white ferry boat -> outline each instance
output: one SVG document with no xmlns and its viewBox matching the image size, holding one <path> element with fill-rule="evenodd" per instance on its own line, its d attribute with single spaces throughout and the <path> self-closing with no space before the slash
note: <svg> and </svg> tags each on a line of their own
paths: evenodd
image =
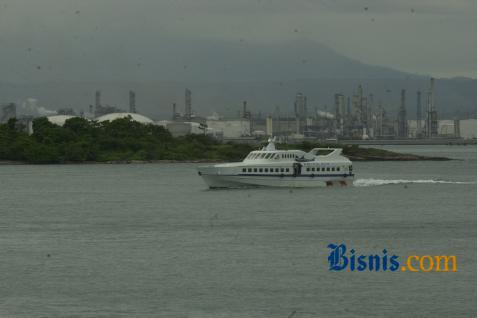
<svg viewBox="0 0 477 318">
<path fill-rule="evenodd" d="M 354 177 L 351 161 L 342 155 L 342 149 L 336 148 L 315 148 L 308 152 L 297 150 L 276 150 L 274 140 L 269 139 L 269 144 L 261 150 L 252 152 L 241 162 L 219 164 L 198 167 L 198 173 L 204 180 L 210 188 L 269 187 L 307 187 L 330 186 L 345 186 L 352 185 Z"/>
</svg>

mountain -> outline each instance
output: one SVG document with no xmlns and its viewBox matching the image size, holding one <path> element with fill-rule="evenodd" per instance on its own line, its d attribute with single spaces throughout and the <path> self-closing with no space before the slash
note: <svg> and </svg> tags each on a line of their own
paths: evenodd
<svg viewBox="0 0 477 318">
<path fill-rule="evenodd" d="M 102 90 L 103 103 L 127 109 L 128 90 L 136 90 L 138 110 L 143 114 L 156 118 L 170 118 L 172 102 L 176 102 L 179 109 L 183 109 L 185 87 L 193 91 L 193 109 L 204 116 L 214 111 L 227 115 L 235 115 L 241 108 L 242 101 L 247 100 L 253 112 L 265 114 L 275 112 L 278 106 L 281 114 L 292 113 L 295 93 L 301 92 L 307 95 L 310 109 L 332 110 L 334 94 L 339 92 L 349 96 L 355 92 L 358 85 L 362 85 L 366 94 L 374 93 L 376 103 L 381 101 L 391 114 L 395 113 L 399 105 L 400 89 L 406 89 L 409 118 L 415 114 L 416 91 L 421 90 L 424 96 L 429 84 L 429 77 L 399 71 L 385 67 L 370 65 L 348 58 L 321 44 L 302 40 L 276 44 L 203 40 L 173 41 L 164 44 L 160 52 L 143 49 L 141 63 L 136 63 L 135 54 L 128 59 L 123 56 L 123 63 L 105 60 L 106 68 L 111 70 L 109 77 L 91 70 L 84 61 L 68 68 L 69 72 L 61 80 L 51 74 L 36 82 L 10 83 L 6 81 L 0 84 L 0 95 L 3 102 L 20 101 L 30 97 L 38 99 L 41 106 L 52 109 L 68 107 L 85 110 L 93 103 L 95 90 Z M 438 79 L 436 83 L 436 104 L 441 118 L 458 116 L 465 117 L 477 114 L 477 80 L 464 78 Z"/>
</svg>

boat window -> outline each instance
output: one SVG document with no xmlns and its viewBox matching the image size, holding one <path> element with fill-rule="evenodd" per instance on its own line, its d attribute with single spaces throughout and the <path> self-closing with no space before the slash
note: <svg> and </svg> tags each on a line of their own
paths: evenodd
<svg viewBox="0 0 477 318">
<path fill-rule="evenodd" d="M 337 167 L 337 171 L 340 171 L 340 167 Z"/>
<path fill-rule="evenodd" d="M 263 169 L 261 168 L 259 168 L 259 172 L 263 172 Z"/>
<path fill-rule="evenodd" d="M 326 171 L 330 171 L 330 167 L 328 167 L 327 166 Z"/>
<path fill-rule="evenodd" d="M 335 171 L 335 167 L 332 167 L 331 170 L 334 171 Z"/>
<path fill-rule="evenodd" d="M 286 172 L 289 172 L 289 168 L 286 168 Z"/>
<path fill-rule="evenodd" d="M 263 172 L 268 172 L 268 168 L 263 169 L 266 170 Z"/>
<path fill-rule="evenodd" d="M 306 171 L 310 171 L 310 168 L 308 167 L 307 166 Z"/>
<path fill-rule="evenodd" d="M 279 172 L 279 168 L 276 168 L 275 171 L 276 172 L 278 173 Z"/>
<path fill-rule="evenodd" d="M 257 168 L 254 168 L 254 172 L 257 172 Z"/>
<path fill-rule="evenodd" d="M 246 172 L 246 168 L 244 168 L 243 167 L 242 172 Z"/>
<path fill-rule="evenodd" d="M 253 171 L 252 170 L 251 168 L 248 168 L 248 171 L 249 173 Z"/>
<path fill-rule="evenodd" d="M 313 166 L 311 170 L 314 171 L 315 171 L 315 168 Z"/>
<path fill-rule="evenodd" d="M 321 171 L 325 171 L 325 167 L 323 167 L 322 166 Z"/>
<path fill-rule="evenodd" d="M 284 172 L 284 168 L 280 168 L 280 171 L 283 172 Z"/>
</svg>

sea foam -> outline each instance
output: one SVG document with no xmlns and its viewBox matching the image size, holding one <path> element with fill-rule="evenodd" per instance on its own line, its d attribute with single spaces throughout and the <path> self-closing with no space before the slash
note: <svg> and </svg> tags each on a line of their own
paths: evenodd
<svg viewBox="0 0 477 318">
<path fill-rule="evenodd" d="M 384 185 L 407 184 L 465 184 L 477 184 L 477 182 L 452 181 L 442 180 L 434 180 L 430 179 L 416 180 L 394 179 L 395 180 L 380 179 L 376 179 L 371 178 L 367 179 L 358 179 L 353 182 L 354 186 L 361 187 L 377 186 Z"/>
</svg>

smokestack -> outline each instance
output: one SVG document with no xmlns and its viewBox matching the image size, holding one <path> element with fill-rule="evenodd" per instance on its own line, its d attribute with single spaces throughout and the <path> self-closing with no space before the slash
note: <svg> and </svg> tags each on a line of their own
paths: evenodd
<svg viewBox="0 0 477 318">
<path fill-rule="evenodd" d="M 417 110 L 416 108 L 417 114 L 416 112 L 417 128 L 416 134 L 418 137 L 421 133 L 422 125 L 422 112 L 421 95 L 421 91 L 418 91 L 417 94 Z"/>
<path fill-rule="evenodd" d="M 406 90 L 402 88 L 401 93 L 401 103 L 398 116 L 398 136 L 401 137 L 406 138 L 407 136 L 407 124 L 406 103 Z"/>
<path fill-rule="evenodd" d="M 177 114 L 176 103 L 173 103 L 172 106 L 172 118 L 174 121 L 177 117 Z"/>
<path fill-rule="evenodd" d="M 460 120 L 456 119 L 454 121 L 454 135 L 456 138 L 460 138 L 461 137 L 460 126 Z"/>
<path fill-rule="evenodd" d="M 271 116 L 267 116 L 266 121 L 266 132 L 269 137 L 272 137 L 273 135 L 273 120 Z"/>
<path fill-rule="evenodd" d="M 132 113 L 136 113 L 136 96 L 135 92 L 131 90 L 130 92 L 129 90 L 129 112 Z"/>
<path fill-rule="evenodd" d="M 431 99 L 430 101 L 431 107 L 431 111 L 434 111 L 435 109 L 435 103 L 434 105 L 435 99 L 435 80 L 436 79 L 432 78 L 430 80 L 430 95 Z"/>
<path fill-rule="evenodd" d="M 405 110 L 406 106 L 405 104 L 406 100 L 405 101 L 406 97 L 406 91 L 407 90 L 403 89 L 401 91 L 401 110 Z"/>
<path fill-rule="evenodd" d="M 185 118 L 188 120 L 190 120 L 192 116 L 192 109 L 191 102 L 192 104 L 191 95 L 191 91 L 188 89 L 186 89 L 185 92 Z"/>
<path fill-rule="evenodd" d="M 438 126 L 437 113 L 435 105 L 435 79 L 431 77 L 430 82 L 430 88 L 428 94 L 428 99 L 426 125 L 426 133 L 427 137 L 434 137 L 438 135 Z"/>
<path fill-rule="evenodd" d="M 247 101 L 244 101 L 243 104 L 243 118 L 247 118 Z"/>
<path fill-rule="evenodd" d="M 95 112 L 99 112 L 98 111 L 101 106 L 101 91 L 97 90 L 95 93 Z"/>
</svg>

